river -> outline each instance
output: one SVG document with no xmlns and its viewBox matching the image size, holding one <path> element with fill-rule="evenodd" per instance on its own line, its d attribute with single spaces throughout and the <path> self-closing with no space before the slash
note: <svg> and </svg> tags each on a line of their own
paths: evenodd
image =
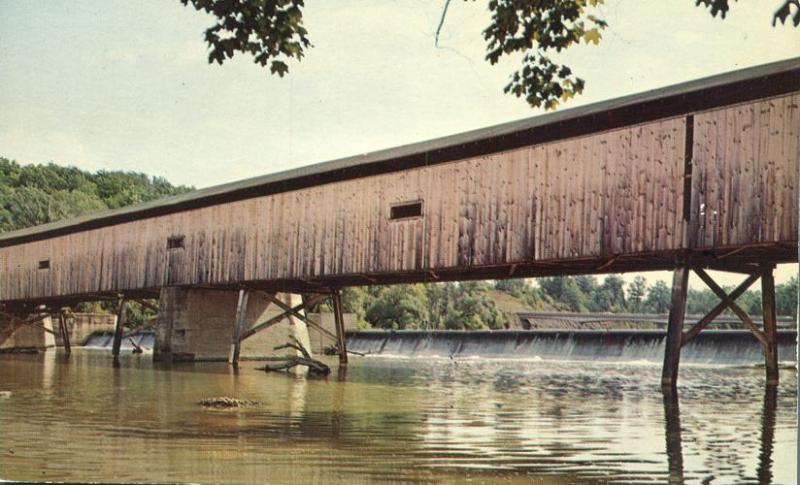
<svg viewBox="0 0 800 485">
<path fill-rule="evenodd" d="M 764 369 L 749 365 L 682 365 L 677 401 L 660 391 L 660 362 L 642 360 L 632 362 L 394 356 L 353 357 L 346 371 L 334 369 L 328 380 L 259 371 L 260 362 L 244 362 L 236 372 L 225 364 L 154 365 L 149 355 L 124 354 L 120 368 L 114 368 L 108 351 L 75 348 L 69 358 L 56 350 L 37 355 L 0 355 L 0 478 L 11 480 L 260 483 L 464 482 L 561 483 L 701 482 L 713 479 L 713 483 L 754 482 L 796 484 L 796 369 L 784 366 L 779 388 L 764 392 Z M 231 396 L 260 402 L 256 406 L 224 410 L 203 408 L 195 402 L 211 396 Z"/>
</svg>

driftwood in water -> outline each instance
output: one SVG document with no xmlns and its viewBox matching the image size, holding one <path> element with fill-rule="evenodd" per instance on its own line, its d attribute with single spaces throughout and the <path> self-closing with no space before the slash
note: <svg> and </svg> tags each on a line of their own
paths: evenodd
<svg viewBox="0 0 800 485">
<path fill-rule="evenodd" d="M 326 364 L 312 358 L 310 354 L 305 348 L 294 336 L 290 336 L 292 341 L 280 346 L 274 347 L 275 351 L 287 348 L 291 348 L 300 352 L 303 356 L 289 356 L 281 358 L 271 359 L 281 363 L 271 365 L 267 365 L 261 369 L 268 372 L 286 370 L 301 365 L 308 367 L 309 373 L 313 374 L 326 376 L 330 374 L 331 370 Z"/>
<path fill-rule="evenodd" d="M 143 352 L 143 348 L 134 341 L 132 337 L 128 337 L 129 341 L 131 344 L 133 348 L 133 353 L 136 354 L 142 354 Z"/>
<path fill-rule="evenodd" d="M 331 345 L 323 348 L 323 354 L 332 356 L 340 354 L 338 349 L 335 345 Z M 370 351 L 366 353 L 350 350 L 348 348 L 347 353 L 352 354 L 360 356 L 365 356 L 371 353 Z"/>
</svg>

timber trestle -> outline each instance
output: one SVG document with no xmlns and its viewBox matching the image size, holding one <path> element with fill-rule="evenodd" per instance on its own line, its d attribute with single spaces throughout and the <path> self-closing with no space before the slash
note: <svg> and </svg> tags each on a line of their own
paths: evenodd
<svg viewBox="0 0 800 485">
<path fill-rule="evenodd" d="M 775 293 L 773 271 L 775 266 L 771 263 L 728 265 L 713 265 L 705 264 L 705 268 L 747 275 L 745 279 L 732 291 L 728 293 L 714 281 L 702 266 L 696 266 L 687 261 L 675 270 L 673 280 L 672 295 L 667 332 L 662 378 L 662 387 L 676 387 L 681 348 L 685 346 L 715 319 L 726 310 L 733 312 L 751 332 L 763 347 L 765 362 L 767 385 L 776 385 L 778 381 L 777 321 L 775 305 Z M 721 300 L 712 310 L 684 332 L 684 323 L 689 276 L 692 270 L 715 294 Z M 763 328 L 759 328 L 748 314 L 735 302 L 754 283 L 761 278 L 761 291 Z"/>
<path fill-rule="evenodd" d="M 340 290 L 336 289 L 326 293 L 303 295 L 301 304 L 291 306 L 277 297 L 276 293 L 250 288 L 241 288 L 239 292 L 239 296 L 234 323 L 234 329 L 228 363 L 238 367 L 242 342 L 255 334 L 271 327 L 285 319 L 294 318 L 317 330 L 335 343 L 340 365 L 347 365 L 347 355 Z M 276 306 L 282 310 L 279 314 L 245 328 L 245 316 L 250 295 L 256 291 L 271 304 Z M 308 318 L 305 312 L 330 298 L 334 315 L 336 332 L 332 333 L 319 324 Z"/>
</svg>

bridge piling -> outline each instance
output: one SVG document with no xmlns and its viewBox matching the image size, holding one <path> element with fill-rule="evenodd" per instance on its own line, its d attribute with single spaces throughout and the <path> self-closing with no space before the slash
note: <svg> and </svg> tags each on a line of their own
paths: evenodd
<svg viewBox="0 0 800 485">
<path fill-rule="evenodd" d="M 67 314 L 62 310 L 59 315 L 59 328 L 62 338 L 63 345 L 65 353 L 68 357 L 71 353 L 71 345 L 69 331 L 67 324 Z"/>
<path fill-rule="evenodd" d="M 115 367 L 120 365 L 119 356 L 122 338 L 126 317 L 126 309 L 127 303 L 125 297 L 120 297 L 115 328 L 112 346 L 112 354 Z"/>
<path fill-rule="evenodd" d="M 336 330 L 337 346 L 339 357 L 339 361 L 340 365 L 346 365 L 348 361 L 346 345 L 344 324 L 340 291 L 336 288 L 331 295 L 333 306 Z"/>
<path fill-rule="evenodd" d="M 231 348 L 229 356 L 228 362 L 234 366 L 238 366 L 240 355 L 242 336 L 245 330 L 247 308 L 249 297 L 249 292 L 243 288 L 239 293 L 239 294 L 235 317 Z"/>
<path fill-rule="evenodd" d="M 674 388 L 677 382 L 681 345 L 681 341 L 683 337 L 683 324 L 685 316 L 688 285 L 689 269 L 685 265 L 675 270 L 673 277 L 672 295 L 667 328 L 664 362 L 662 372 L 662 388 Z"/>
<path fill-rule="evenodd" d="M 777 385 L 779 380 L 778 366 L 777 329 L 773 269 L 773 265 L 762 265 L 761 284 L 762 282 L 762 304 L 763 332 L 766 337 L 764 347 L 767 385 Z"/>
</svg>

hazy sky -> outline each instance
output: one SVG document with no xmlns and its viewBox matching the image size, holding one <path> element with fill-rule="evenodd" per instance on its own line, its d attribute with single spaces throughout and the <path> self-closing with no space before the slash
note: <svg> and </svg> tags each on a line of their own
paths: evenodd
<svg viewBox="0 0 800 485">
<path fill-rule="evenodd" d="M 212 20 L 175 0 L 129 1 L 0 0 L 0 155 L 25 163 L 55 162 L 93 170 L 100 168 L 134 170 L 167 177 L 171 182 L 202 187 L 536 115 L 522 100 L 501 93 L 508 76 L 516 68 L 516 59 L 492 67 L 482 59 L 486 48 L 480 32 L 490 20 L 484 2 L 452 2 L 438 48 L 434 47 L 434 34 L 444 1 L 370 0 L 307 1 L 304 17 L 314 46 L 301 63 L 291 63 L 289 75 L 281 80 L 243 57 L 222 66 L 208 65 L 203 33 Z M 727 20 L 714 19 L 691 0 L 607 0 L 600 13 L 610 24 L 599 46 L 578 46 L 562 56 L 587 83 L 585 93 L 566 106 L 576 106 L 736 69 L 800 55 L 800 29 L 771 26 L 772 13 L 781 0 L 734 1 Z M 798 270 L 784 266 L 779 275 L 780 282 Z"/>
</svg>

